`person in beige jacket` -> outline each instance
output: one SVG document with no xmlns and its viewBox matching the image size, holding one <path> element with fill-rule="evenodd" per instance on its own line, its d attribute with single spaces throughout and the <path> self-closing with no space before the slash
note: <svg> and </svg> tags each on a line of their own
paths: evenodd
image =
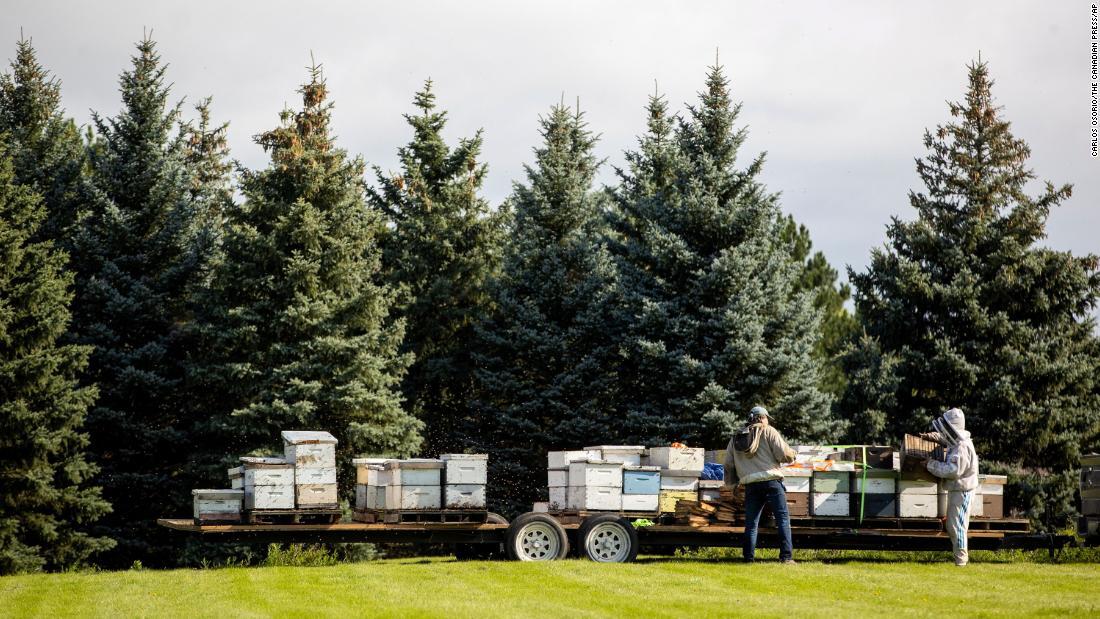
<svg viewBox="0 0 1100 619">
<path fill-rule="evenodd" d="M 965 415 L 959 408 L 953 408 L 944 412 L 942 416 L 933 421 L 933 432 L 923 433 L 921 437 L 946 447 L 945 461 L 929 460 L 926 467 L 930 473 L 942 479 L 948 496 L 945 526 L 952 543 L 955 564 L 961 567 L 968 563 L 967 537 L 970 514 L 975 497 L 975 491 L 978 486 L 978 457 L 970 434 L 965 428 Z"/>
<path fill-rule="evenodd" d="M 732 437 L 727 447 L 724 468 L 725 485 L 732 486 L 735 480 L 744 486 L 746 519 L 743 549 L 743 557 L 746 562 L 754 561 L 759 519 L 765 504 L 770 504 L 776 522 L 780 545 L 780 560 L 785 564 L 793 564 L 791 532 L 781 465 L 795 461 L 796 455 L 776 429 L 771 426 L 769 413 L 763 406 L 757 406 L 750 411 L 748 424 Z"/>
</svg>

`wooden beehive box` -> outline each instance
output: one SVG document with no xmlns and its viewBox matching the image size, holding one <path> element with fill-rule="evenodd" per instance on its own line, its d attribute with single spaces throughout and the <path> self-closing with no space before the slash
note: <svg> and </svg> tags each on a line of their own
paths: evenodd
<svg viewBox="0 0 1100 619">
<path fill-rule="evenodd" d="M 622 487 L 592 486 L 571 486 L 568 493 L 569 510 L 617 511 L 622 510 Z"/>
<path fill-rule="evenodd" d="M 945 461 L 945 450 L 937 444 L 913 435 L 905 434 L 901 454 L 901 471 L 912 471 L 926 469 L 924 461 L 931 459 Z"/>
<path fill-rule="evenodd" d="M 586 450 L 552 451 L 548 452 L 547 460 L 549 469 L 561 469 L 568 468 L 569 464 L 573 462 L 581 462 L 589 460 L 597 461 L 602 458 L 598 449 Z"/>
<path fill-rule="evenodd" d="M 393 486 L 441 486 L 442 471 L 444 464 L 441 460 L 423 459 L 408 459 L 406 460 L 391 460 L 386 462 L 385 466 L 389 476 L 388 485 Z"/>
<path fill-rule="evenodd" d="M 448 509 L 481 510 L 486 509 L 486 484 L 445 484 L 443 488 L 443 508 Z"/>
<path fill-rule="evenodd" d="M 193 489 L 192 493 L 193 497 L 193 516 L 196 521 L 204 521 L 239 522 L 242 508 L 244 493 L 241 489 Z"/>
</svg>

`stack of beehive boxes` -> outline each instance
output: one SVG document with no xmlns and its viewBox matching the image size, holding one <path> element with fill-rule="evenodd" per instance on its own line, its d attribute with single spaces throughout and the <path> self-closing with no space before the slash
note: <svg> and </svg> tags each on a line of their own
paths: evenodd
<svg viewBox="0 0 1100 619">
<path fill-rule="evenodd" d="M 354 509 L 361 511 L 373 511 L 385 509 L 385 489 L 388 484 L 388 474 L 384 466 L 389 458 L 355 458 L 352 462 L 356 469 L 356 480 Z"/>
<path fill-rule="evenodd" d="M 295 495 L 294 466 L 283 458 L 273 457 L 240 457 L 241 466 L 228 470 L 232 486 L 243 489 L 245 510 L 281 509 L 295 509 Z"/>
<path fill-rule="evenodd" d="M 336 509 L 339 503 L 336 467 L 336 451 L 337 440 L 330 433 L 321 431 L 283 431 L 281 434 L 284 444 L 285 461 L 293 466 L 294 489 L 296 506 L 300 509 Z"/>
<path fill-rule="evenodd" d="M 1078 532 L 1084 536 L 1093 536 L 1100 535 L 1100 454 L 1090 454 L 1081 457 L 1081 464 L 1082 468 L 1080 480 L 1081 510 L 1082 515 L 1079 521 Z"/>
<path fill-rule="evenodd" d="M 486 509 L 487 454 L 444 454 L 438 459 L 411 459 L 359 458 L 352 461 L 357 470 L 356 497 L 355 510 L 360 511 L 387 511 L 482 510 Z"/>
<path fill-rule="evenodd" d="M 484 510 L 486 506 L 487 462 L 488 458 L 487 454 L 442 454 L 441 459 L 444 464 L 443 471 L 443 507 L 447 509 L 470 510 Z"/>
<path fill-rule="evenodd" d="M 703 448 L 675 447 L 651 447 L 646 452 L 645 461 L 648 465 L 660 467 L 660 484 L 659 511 L 663 513 L 671 513 L 675 511 L 679 500 L 698 501 L 699 483 L 705 460 L 705 454 Z"/>
<path fill-rule="evenodd" d="M 545 508 L 551 510 L 656 512 L 659 494 L 660 470 L 656 467 L 642 465 L 644 446 L 600 445 L 586 447 L 581 450 L 555 451 L 548 453 L 547 481 L 549 490 L 549 500 Z"/>
<path fill-rule="evenodd" d="M 387 460 L 384 466 L 388 476 L 385 492 L 385 510 L 390 511 L 437 510 L 442 509 L 442 500 L 441 475 L 444 464 L 441 460 L 425 459 L 409 459 L 405 460 Z"/>
<path fill-rule="evenodd" d="M 585 450 L 552 451 L 547 454 L 547 478 L 549 497 L 547 509 L 554 511 L 560 511 L 569 509 L 568 491 L 570 484 L 570 465 L 575 462 L 602 462 L 599 450 Z"/>
</svg>

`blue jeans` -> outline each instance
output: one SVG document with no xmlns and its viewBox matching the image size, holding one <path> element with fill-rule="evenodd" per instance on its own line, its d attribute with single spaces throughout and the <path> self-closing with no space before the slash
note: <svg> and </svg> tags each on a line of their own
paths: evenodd
<svg viewBox="0 0 1100 619">
<path fill-rule="evenodd" d="M 744 538 L 743 555 L 746 560 L 754 560 L 759 519 L 766 503 L 770 505 L 776 521 L 780 548 L 780 560 L 792 559 L 792 546 L 789 515 L 786 502 L 785 489 L 780 479 L 745 484 L 745 500 L 746 520 Z"/>
</svg>

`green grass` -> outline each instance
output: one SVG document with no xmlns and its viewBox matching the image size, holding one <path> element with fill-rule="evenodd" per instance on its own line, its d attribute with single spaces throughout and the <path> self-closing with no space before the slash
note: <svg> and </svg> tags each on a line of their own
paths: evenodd
<svg viewBox="0 0 1100 619">
<path fill-rule="evenodd" d="M 202 617 L 406 617 L 429 616 L 464 617 L 508 616 L 527 617 L 647 617 L 780 616 L 784 618 L 886 616 L 1100 616 L 1100 566 L 1095 564 L 973 563 L 963 570 L 945 562 L 857 561 L 838 555 L 785 567 L 768 560 L 751 565 L 705 555 L 701 558 L 643 558 L 639 563 L 604 565 L 578 559 L 540 564 L 508 562 L 457 562 L 447 558 L 386 560 L 317 567 L 240 567 L 198 570 L 98 572 L 0 577 L 0 617 L 133 616 Z"/>
</svg>

